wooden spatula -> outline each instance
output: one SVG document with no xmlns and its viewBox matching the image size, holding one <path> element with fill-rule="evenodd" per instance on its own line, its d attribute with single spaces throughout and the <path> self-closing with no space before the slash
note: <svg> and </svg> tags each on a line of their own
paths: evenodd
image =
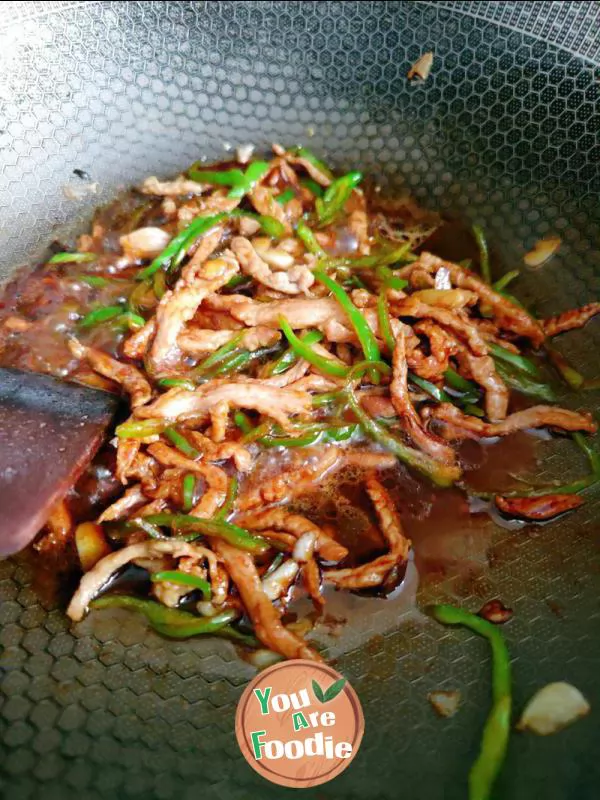
<svg viewBox="0 0 600 800">
<path fill-rule="evenodd" d="M 47 519 L 51 508 L 74 484 L 99 447 L 118 405 L 118 398 L 106 392 L 63 382 L 48 376 L 0 367 L 0 555 L 8 555 L 23 549 L 35 536 Z"/>
</svg>

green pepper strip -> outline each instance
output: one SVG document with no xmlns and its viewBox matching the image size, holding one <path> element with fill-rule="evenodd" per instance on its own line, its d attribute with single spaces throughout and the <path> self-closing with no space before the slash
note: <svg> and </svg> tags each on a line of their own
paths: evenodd
<svg viewBox="0 0 600 800">
<path fill-rule="evenodd" d="M 186 456 L 192 459 L 200 458 L 201 453 L 196 448 L 192 446 L 186 438 L 173 427 L 167 427 L 163 432 L 164 436 L 169 439 L 172 444 L 182 453 Z"/>
<path fill-rule="evenodd" d="M 324 192 L 323 187 L 311 178 L 304 178 L 300 180 L 300 184 L 306 188 L 316 197 L 322 197 Z"/>
<path fill-rule="evenodd" d="M 529 359 L 519 354 L 517 354 L 493 342 L 488 344 L 488 348 L 494 357 L 510 364 L 520 370 L 534 377 L 539 377 L 540 373 L 539 369 L 535 363 Z"/>
<path fill-rule="evenodd" d="M 343 389 L 338 391 L 332 391 L 312 396 L 312 406 L 316 408 L 340 401 L 344 399 L 344 393 Z"/>
<path fill-rule="evenodd" d="M 351 288 L 368 289 L 367 285 L 362 280 L 358 275 L 351 274 L 348 279 L 344 281 L 344 288 Z"/>
<path fill-rule="evenodd" d="M 390 268 L 384 265 L 379 265 L 375 271 L 376 277 L 380 279 L 385 287 L 397 290 L 403 290 L 408 284 L 409 282 L 396 276 Z"/>
<path fill-rule="evenodd" d="M 198 170 L 193 167 L 187 172 L 192 180 L 205 183 L 228 186 L 232 187 L 227 197 L 236 198 L 241 198 L 246 194 L 252 191 L 254 187 L 264 176 L 270 167 L 269 163 L 261 161 L 251 162 L 244 173 L 241 169 L 235 169 L 223 171 Z"/>
<path fill-rule="evenodd" d="M 428 477 L 439 486 L 450 486 L 460 475 L 457 468 L 438 463 L 427 455 L 408 446 L 395 437 L 366 413 L 361 407 L 352 389 L 349 385 L 345 391 L 348 404 L 364 431 L 372 439 L 385 447 L 399 459 L 408 465 L 413 467 Z"/>
<path fill-rule="evenodd" d="M 166 427 L 170 424 L 168 420 L 155 418 L 151 419 L 128 421 L 117 426 L 115 432 L 118 438 L 129 439 L 141 439 L 162 433 Z"/>
<path fill-rule="evenodd" d="M 142 316 L 131 311 L 126 311 L 117 317 L 117 321 L 125 324 L 129 329 L 134 330 L 138 330 L 145 325 L 145 320 Z"/>
<path fill-rule="evenodd" d="M 147 519 L 142 517 L 138 517 L 129 522 L 124 524 L 127 528 L 132 529 L 138 528 L 145 532 L 150 538 L 158 540 L 167 540 L 169 537 L 162 532 L 159 527 L 147 521 Z"/>
<path fill-rule="evenodd" d="M 235 276 L 226 284 L 224 288 L 231 289 L 239 287 L 243 285 L 246 286 L 246 285 L 250 286 L 252 282 L 252 279 L 249 275 L 240 274 Z"/>
<path fill-rule="evenodd" d="M 286 437 L 266 436 L 258 440 L 260 444 L 268 448 L 275 447 L 304 447 L 311 446 L 317 443 L 321 440 L 325 442 L 338 442 L 345 441 L 351 438 L 358 429 L 357 423 L 341 426 L 312 431 L 303 436 L 297 437 Z"/>
<path fill-rule="evenodd" d="M 317 198 L 315 202 L 315 207 L 319 224 L 322 226 L 330 225 L 341 211 L 342 212 L 353 190 L 362 180 L 363 176 L 361 172 L 354 171 L 335 179 L 325 191 L 322 198 Z"/>
<path fill-rule="evenodd" d="M 350 371 L 348 367 L 314 352 L 311 346 L 297 336 L 287 321 L 284 317 L 280 317 L 279 322 L 280 327 L 290 345 L 297 355 L 315 366 L 321 371 L 332 376 L 345 378 L 349 375 Z"/>
<path fill-rule="evenodd" d="M 189 512 L 193 508 L 194 502 L 194 496 L 196 485 L 196 476 L 192 473 L 188 473 L 183 477 L 182 486 L 182 507 L 185 512 Z"/>
<path fill-rule="evenodd" d="M 269 547 L 268 542 L 261 537 L 252 534 L 242 528 L 227 522 L 210 520 L 182 514 L 158 513 L 143 518 L 152 525 L 173 527 L 183 531 L 190 531 L 189 535 L 176 537 L 183 540 L 191 540 L 196 538 L 200 535 L 212 536 L 220 538 L 241 549 L 258 554 L 265 552 Z"/>
<path fill-rule="evenodd" d="M 418 376 L 412 373 L 409 373 L 408 378 L 409 381 L 423 390 L 438 402 L 453 403 L 452 399 L 445 391 L 429 381 Z"/>
<path fill-rule="evenodd" d="M 295 198 L 296 194 L 292 188 L 289 188 L 276 196 L 276 200 L 279 204 L 284 205 L 291 200 Z"/>
<path fill-rule="evenodd" d="M 570 365 L 564 356 L 547 342 L 545 342 L 545 349 L 551 362 L 560 375 L 570 388 L 576 391 L 580 389 L 585 382 L 584 378 L 575 368 Z"/>
<path fill-rule="evenodd" d="M 75 279 L 88 285 L 95 288 L 101 288 L 109 284 L 109 280 L 101 276 L 100 276 L 82 274 L 75 277 Z"/>
<path fill-rule="evenodd" d="M 153 290 L 155 295 L 158 300 L 162 299 L 167 290 L 167 286 L 165 274 L 163 271 L 159 270 L 154 275 L 152 283 Z"/>
<path fill-rule="evenodd" d="M 215 365 L 221 362 L 224 358 L 237 349 L 245 334 L 243 330 L 234 335 L 234 336 L 194 368 L 194 374 L 201 374 L 205 372 Z"/>
<path fill-rule="evenodd" d="M 502 635 L 497 626 L 478 616 L 451 605 L 441 604 L 430 608 L 429 613 L 439 622 L 445 625 L 462 625 L 488 640 L 492 653 L 492 706 L 483 730 L 480 753 L 469 773 L 469 800 L 489 800 L 493 785 L 500 771 L 505 758 L 510 731 L 512 699 L 510 655 Z"/>
<path fill-rule="evenodd" d="M 505 364 L 501 361 L 497 361 L 495 366 L 497 372 L 507 385 L 511 388 L 527 396 L 533 397 L 548 402 L 555 402 L 557 399 L 555 392 L 548 384 L 542 383 L 534 380 L 527 374 L 514 368 L 509 364 Z"/>
<path fill-rule="evenodd" d="M 166 378 L 158 380 L 157 384 L 162 388 L 183 388 L 187 390 L 191 391 L 195 390 L 196 386 L 192 381 L 186 379 L 178 378 Z"/>
<path fill-rule="evenodd" d="M 293 365 L 298 360 L 298 356 L 294 350 L 290 348 L 279 357 L 269 368 L 267 372 L 267 377 L 281 374 Z M 319 331 L 310 331 L 300 336 L 300 341 L 307 345 L 311 345 L 320 341 L 324 337 Z"/>
<path fill-rule="evenodd" d="M 197 589 L 201 591 L 204 600 L 211 600 L 211 587 L 209 582 L 198 576 L 177 570 L 165 570 L 151 574 L 150 578 L 152 582 L 163 582 L 167 581 L 171 583 L 184 586 L 188 586 L 193 589 Z"/>
<path fill-rule="evenodd" d="M 347 266 L 356 269 L 362 269 L 375 268 L 381 266 L 389 266 L 400 261 L 405 263 L 415 260 L 416 256 L 413 255 L 410 250 L 410 243 L 406 243 L 397 248 L 370 255 L 355 257 L 350 256 L 328 259 L 326 266 L 337 267 Z"/>
<path fill-rule="evenodd" d="M 455 370 L 451 366 L 444 372 L 444 377 L 448 385 L 452 388 L 465 394 L 473 394 L 478 397 L 480 393 L 477 384 L 464 378 Z"/>
<path fill-rule="evenodd" d="M 503 290 L 515 279 L 520 275 L 520 270 L 512 270 L 507 273 L 494 283 L 493 282 L 492 287 L 496 292 L 500 292 Z"/>
<path fill-rule="evenodd" d="M 240 411 L 236 411 L 233 418 L 236 425 L 241 430 L 243 434 L 248 434 L 254 428 L 248 416 L 244 412 Z"/>
<path fill-rule="evenodd" d="M 123 313 L 123 306 L 113 305 L 115 306 L 105 306 L 89 312 L 78 322 L 78 327 L 85 329 L 94 327 L 97 325 L 113 319 L 119 316 Z"/>
<path fill-rule="evenodd" d="M 136 279 L 140 281 L 146 280 L 162 269 L 167 270 L 182 260 L 192 243 L 207 233 L 219 223 L 227 218 L 227 214 L 223 212 L 205 217 L 197 217 L 184 229 L 173 238 L 162 252 L 152 261 L 150 265 L 137 274 Z"/>
<path fill-rule="evenodd" d="M 108 595 L 90 602 L 92 608 L 123 608 L 135 610 L 144 615 L 154 629 L 163 635 L 173 638 L 188 638 L 195 635 L 218 633 L 222 635 L 231 622 L 239 617 L 239 612 L 234 609 L 224 611 L 212 617 L 198 617 L 182 610 L 169 608 L 153 601 L 126 595 Z"/>
<path fill-rule="evenodd" d="M 313 232 L 302 219 L 298 221 L 296 228 L 296 233 L 298 237 L 303 243 L 308 251 L 321 257 L 327 257 L 326 253 L 317 240 Z"/>
<path fill-rule="evenodd" d="M 225 499 L 223 504 L 214 517 L 215 520 L 226 520 L 229 515 L 233 512 L 237 495 L 239 483 L 237 477 L 233 476 L 229 482 Z"/>
<path fill-rule="evenodd" d="M 214 368 L 210 372 L 211 377 L 228 374 L 239 371 L 252 362 L 264 358 L 265 356 L 273 353 L 273 347 L 263 347 L 253 351 L 243 350 L 235 351 Z"/>
<path fill-rule="evenodd" d="M 483 230 L 479 225 L 475 225 L 471 228 L 479 249 L 479 258 L 481 274 L 486 283 L 491 284 L 492 281 L 488 247 L 485 235 Z"/>
<path fill-rule="evenodd" d="M 327 177 L 331 179 L 334 175 L 324 162 L 319 159 L 308 149 L 302 146 L 294 146 L 288 150 L 292 154 L 302 158 L 309 162 Z"/>
<path fill-rule="evenodd" d="M 93 253 L 81 253 L 77 252 L 73 253 L 61 252 L 52 256 L 47 262 L 49 264 L 93 262 L 97 259 L 97 255 Z"/>
<path fill-rule="evenodd" d="M 376 338 L 364 317 L 352 302 L 350 298 L 343 288 L 335 280 L 331 278 L 323 271 L 319 269 L 314 272 L 316 279 L 331 291 L 348 317 L 357 335 L 363 350 L 365 357 L 368 361 L 380 361 L 380 353 Z"/>
</svg>

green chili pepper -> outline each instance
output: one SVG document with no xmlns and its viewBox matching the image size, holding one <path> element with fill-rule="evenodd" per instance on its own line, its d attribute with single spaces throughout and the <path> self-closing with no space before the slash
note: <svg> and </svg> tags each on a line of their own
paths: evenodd
<svg viewBox="0 0 600 800">
<path fill-rule="evenodd" d="M 388 432 L 384 427 L 369 416 L 361 407 L 351 387 L 347 387 L 345 391 L 348 404 L 364 431 L 368 436 L 389 450 L 400 460 L 416 469 L 428 477 L 439 486 L 450 486 L 460 474 L 457 468 L 439 463 L 427 455 L 408 446 Z"/>
<path fill-rule="evenodd" d="M 494 357 L 510 364 L 520 370 L 534 377 L 540 377 L 540 372 L 536 364 L 532 361 L 524 356 L 513 352 L 493 342 L 488 344 L 488 349 Z"/>
<path fill-rule="evenodd" d="M 235 276 L 226 284 L 224 288 L 229 289 L 237 288 L 243 285 L 244 287 L 252 285 L 252 280 L 251 276 L 240 274 Z"/>
<path fill-rule="evenodd" d="M 492 287 L 496 292 L 500 292 L 504 289 L 515 279 L 520 275 L 520 270 L 512 270 L 507 273 L 494 283 L 493 282 Z"/>
<path fill-rule="evenodd" d="M 177 570 L 166 570 L 151 574 L 150 578 L 152 582 L 169 582 L 177 585 L 188 586 L 192 589 L 197 589 L 201 591 L 204 600 L 211 600 L 211 587 L 209 582 L 198 576 Z"/>
<path fill-rule="evenodd" d="M 474 394 L 479 397 L 479 390 L 477 384 L 464 378 L 455 370 L 451 366 L 444 372 L 444 377 L 448 385 L 452 388 L 465 394 Z"/>
<path fill-rule="evenodd" d="M 322 197 L 324 192 L 323 187 L 311 178 L 304 178 L 300 180 L 300 184 L 306 188 L 316 197 Z"/>
<path fill-rule="evenodd" d="M 315 270 L 314 274 L 316 279 L 331 291 L 348 317 L 357 335 L 364 353 L 365 357 L 368 361 L 380 361 L 380 356 L 379 347 L 376 338 L 367 322 L 365 318 L 352 302 L 349 296 L 340 285 L 323 271 L 319 270 Z"/>
<path fill-rule="evenodd" d="M 156 295 L 150 296 L 151 285 L 151 281 L 142 281 L 135 286 L 129 295 L 128 302 L 128 306 L 132 311 L 137 312 L 143 309 L 155 304 L 155 299 Z"/>
<path fill-rule="evenodd" d="M 379 294 L 377 304 L 377 314 L 380 333 L 391 355 L 395 348 L 395 340 L 392 329 L 388 303 L 385 288 Z"/>
<path fill-rule="evenodd" d="M 172 626 L 157 624 L 153 626 L 156 631 L 167 638 L 183 639 L 204 634 L 211 634 L 246 642 L 246 637 L 236 631 L 229 623 L 239 618 L 239 612 L 233 609 L 229 609 L 211 617 L 198 617 L 191 615 L 193 621 Z M 249 637 L 254 647 L 255 637 Z"/>
<path fill-rule="evenodd" d="M 77 252 L 71 253 L 65 252 L 61 252 L 53 255 L 47 262 L 49 264 L 74 263 L 91 262 L 97 260 L 97 254 L 91 253 L 81 253 Z"/>
<path fill-rule="evenodd" d="M 158 526 L 153 524 L 143 517 L 137 517 L 132 519 L 130 523 L 124 523 L 128 528 L 133 529 L 139 528 L 147 534 L 150 538 L 158 540 L 166 540 L 170 538 L 162 532 Z"/>
<path fill-rule="evenodd" d="M 178 609 L 170 608 L 153 601 L 126 595 L 107 595 L 91 602 L 90 606 L 97 608 L 124 608 L 134 610 L 144 615 L 156 631 L 166 636 L 174 638 L 188 638 L 195 635 L 215 633 L 222 630 L 231 622 L 239 617 L 239 612 L 234 609 L 229 609 L 211 617 L 200 617 Z"/>
<path fill-rule="evenodd" d="M 474 416 L 481 418 L 485 416 L 484 410 L 478 406 L 468 402 L 462 406 L 465 413 Z"/>
<path fill-rule="evenodd" d="M 233 418 L 235 423 L 237 427 L 239 427 L 243 434 L 248 434 L 254 428 L 248 416 L 244 412 L 240 411 L 236 411 Z"/>
<path fill-rule="evenodd" d="M 168 427 L 163 431 L 163 435 L 171 441 L 171 442 L 178 450 L 189 458 L 195 459 L 200 457 L 201 453 L 196 448 L 192 446 L 186 438 L 173 427 Z"/>
<path fill-rule="evenodd" d="M 338 401 L 344 399 L 344 393 L 343 389 L 338 391 L 333 391 L 312 396 L 312 403 L 313 407 L 321 407 Z"/>
<path fill-rule="evenodd" d="M 181 514 L 160 513 L 146 516 L 144 519 L 151 524 L 159 526 L 167 526 L 183 531 L 190 531 L 189 535 L 176 537 L 185 540 L 191 540 L 201 535 L 212 536 L 220 538 L 241 549 L 258 554 L 266 551 L 270 547 L 267 541 L 261 537 L 252 534 L 242 528 L 227 522 L 210 520 Z"/>
<path fill-rule="evenodd" d="M 185 512 L 189 512 L 193 508 L 194 502 L 194 497 L 196 486 L 196 476 L 192 473 L 188 473 L 183 477 L 182 486 L 182 507 Z"/>
<path fill-rule="evenodd" d="M 488 640 L 492 653 L 492 707 L 483 730 L 480 753 L 469 774 L 469 800 L 487 800 L 491 797 L 492 787 L 500 771 L 505 758 L 510 733 L 512 697 L 510 656 L 502 635 L 497 626 L 480 617 L 453 606 L 444 604 L 431 607 L 428 612 L 439 622 L 445 625 L 462 625 Z"/>
<path fill-rule="evenodd" d="M 268 448 L 275 447 L 306 447 L 314 445 L 320 441 L 327 442 L 340 442 L 349 440 L 356 432 L 359 426 L 356 424 L 350 424 L 341 426 L 314 430 L 308 432 L 304 435 L 299 437 L 283 436 L 279 437 L 275 436 L 266 436 L 258 440 L 260 444 Z"/>
<path fill-rule="evenodd" d="M 311 345 L 297 337 L 290 325 L 284 317 L 280 317 L 279 322 L 281 329 L 290 345 L 297 355 L 315 366 L 321 371 L 329 375 L 337 377 L 347 377 L 350 371 L 348 367 L 314 352 Z"/>
<path fill-rule="evenodd" d="M 584 377 L 573 367 L 572 367 L 564 356 L 547 342 L 545 342 L 545 349 L 551 362 L 565 382 L 570 388 L 576 391 L 582 388 L 585 381 Z"/>
<path fill-rule="evenodd" d="M 109 280 L 101 276 L 81 274 L 82 275 L 75 276 L 75 280 L 86 284 L 94 288 L 100 288 L 104 287 L 109 284 Z"/>
<path fill-rule="evenodd" d="M 194 373 L 198 375 L 207 372 L 210 368 L 219 363 L 227 356 L 235 350 L 237 349 L 245 334 L 243 330 L 233 335 L 225 344 L 224 344 L 194 368 Z"/>
<path fill-rule="evenodd" d="M 301 218 L 296 225 L 296 233 L 303 243 L 308 251 L 321 257 L 326 257 L 326 253 L 318 242 L 313 232 Z"/>
<path fill-rule="evenodd" d="M 289 188 L 277 195 L 275 199 L 279 204 L 284 205 L 291 200 L 295 198 L 296 194 L 292 188 Z"/>
<path fill-rule="evenodd" d="M 405 243 L 398 247 L 369 255 L 355 257 L 349 256 L 328 259 L 328 265 L 334 267 L 347 266 L 354 269 L 363 269 L 376 268 L 382 266 L 389 266 L 395 263 L 400 262 L 407 263 L 416 259 L 416 256 L 410 252 L 410 243 Z"/>
<path fill-rule="evenodd" d="M 185 256 L 190 246 L 201 236 L 205 235 L 213 228 L 228 217 L 227 213 L 224 212 L 204 217 L 197 217 L 184 229 L 173 238 L 162 252 L 152 261 L 150 265 L 137 274 L 136 279 L 140 281 L 144 281 L 151 277 L 159 270 L 168 270 L 179 263 Z"/>
<path fill-rule="evenodd" d="M 142 316 L 131 311 L 126 311 L 117 317 L 117 321 L 126 325 L 129 329 L 134 330 L 138 330 L 145 325 L 145 320 Z"/>
<path fill-rule="evenodd" d="M 117 305 L 112 306 L 103 306 L 87 313 L 78 323 L 78 327 L 83 329 L 95 327 L 97 325 L 116 318 L 123 313 L 123 306 Z"/>
<path fill-rule="evenodd" d="M 528 374 L 514 368 L 509 364 L 497 361 L 495 365 L 496 371 L 509 387 L 527 396 L 533 397 L 548 402 L 554 402 L 558 399 L 552 387 L 547 384 L 533 380 Z"/>
<path fill-rule="evenodd" d="M 278 349 L 278 346 L 274 347 L 264 347 L 253 351 L 243 350 L 235 351 L 226 358 L 210 371 L 210 376 L 216 376 L 229 374 L 239 371 L 247 366 L 254 361 L 260 360 L 266 356 L 273 353 L 274 349 Z"/>
<path fill-rule="evenodd" d="M 397 290 L 402 290 L 408 285 L 408 281 L 405 280 L 398 277 L 386 266 L 380 264 L 375 270 L 376 277 L 380 279 L 385 287 Z"/>
<path fill-rule="evenodd" d="M 167 290 L 167 286 L 165 273 L 161 269 L 155 273 L 152 283 L 153 289 L 155 295 L 158 300 L 162 299 Z"/>
<path fill-rule="evenodd" d="M 264 422 L 255 427 L 251 427 L 251 429 L 242 436 L 242 443 L 247 444 L 258 441 L 264 436 L 269 434 L 272 426 L 270 422 Z"/>
<path fill-rule="evenodd" d="M 302 146 L 294 146 L 288 150 L 292 154 L 302 158 L 309 162 L 327 177 L 331 179 L 333 174 L 327 165 L 319 159 L 308 149 Z"/>
<path fill-rule="evenodd" d="M 214 520 L 226 520 L 229 515 L 233 512 L 237 495 L 239 483 L 237 477 L 233 476 L 229 482 L 224 503 L 214 516 Z"/>
<path fill-rule="evenodd" d="M 352 274 L 344 283 L 344 288 L 351 288 L 368 289 L 367 285 L 362 280 L 358 275 Z"/>
<path fill-rule="evenodd" d="M 183 388 L 187 390 L 192 391 L 196 389 L 196 384 L 189 380 L 180 378 L 165 378 L 157 381 L 157 384 L 162 388 Z"/>
<path fill-rule="evenodd" d="M 453 403 L 452 399 L 445 391 L 429 381 L 418 376 L 413 373 L 409 373 L 408 378 L 409 381 L 423 390 L 438 402 Z"/>
<path fill-rule="evenodd" d="M 274 572 L 280 566 L 284 559 L 286 555 L 282 552 L 278 552 L 273 559 L 273 560 L 267 569 L 262 576 L 263 580 Z"/>
<path fill-rule="evenodd" d="M 227 197 L 236 198 L 241 198 L 246 194 L 252 191 L 254 187 L 262 178 L 266 174 L 270 167 L 269 163 L 261 161 L 255 161 L 248 166 L 245 172 L 239 169 L 234 169 L 223 171 L 199 170 L 193 166 L 188 172 L 189 177 L 193 180 L 199 182 L 227 186 L 232 187 Z"/>
<path fill-rule="evenodd" d="M 118 438 L 129 439 L 142 439 L 162 433 L 166 427 L 170 424 L 168 420 L 160 419 L 145 419 L 143 420 L 131 420 L 121 424 L 116 428 L 115 432 Z"/>
<path fill-rule="evenodd" d="M 325 191 L 322 197 L 315 200 L 315 208 L 319 224 L 322 226 L 330 225 L 343 210 L 354 188 L 361 182 L 363 177 L 361 172 L 353 171 L 339 178 L 335 179 Z"/>
<path fill-rule="evenodd" d="M 267 371 L 267 376 L 280 375 L 289 368 L 298 360 L 298 356 L 294 350 L 290 348 L 284 352 L 282 356 L 271 365 Z M 311 345 L 322 340 L 323 336 L 319 331 L 309 331 L 299 338 L 305 345 Z"/>
<path fill-rule="evenodd" d="M 485 235 L 483 230 L 479 225 L 475 225 L 471 228 L 479 249 L 479 258 L 481 274 L 486 283 L 491 284 L 492 281 L 488 247 Z"/>
<path fill-rule="evenodd" d="M 262 215 L 243 210 L 235 209 L 228 215 L 232 217 L 247 217 L 256 220 L 260 225 L 263 232 L 271 238 L 278 239 L 282 237 L 285 232 L 285 226 L 280 221 L 273 217 L 268 215 Z"/>
</svg>

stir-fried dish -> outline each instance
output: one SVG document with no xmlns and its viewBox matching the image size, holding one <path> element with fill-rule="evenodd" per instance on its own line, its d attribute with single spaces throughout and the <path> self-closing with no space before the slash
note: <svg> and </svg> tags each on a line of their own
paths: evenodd
<svg viewBox="0 0 600 800">
<path fill-rule="evenodd" d="M 320 659 L 319 653 L 284 616 L 290 599 L 304 592 L 322 615 L 326 588 L 387 594 L 402 581 L 411 547 L 383 474 L 399 465 L 440 487 L 466 486 L 460 444 L 540 428 L 572 437 L 590 458 L 590 473 L 563 487 L 526 487 L 512 492 L 478 492 L 503 516 L 537 521 L 553 518 L 583 503 L 582 493 L 599 477 L 598 459 L 586 440 L 597 428 L 589 414 L 555 406 L 554 389 L 545 377 L 553 368 L 574 387 L 584 380 L 551 346 L 552 337 L 584 324 L 600 310 L 599 303 L 539 321 L 505 290 L 514 272 L 493 283 L 483 231 L 474 230 L 480 253 L 479 264 L 453 263 L 428 252 L 427 239 L 436 224 L 405 202 L 385 200 L 363 187 L 360 171 L 337 177 L 306 149 L 275 146 L 271 161 L 245 159 L 209 167 L 198 162 L 177 179 L 163 182 L 154 177 L 97 215 L 90 233 L 80 237 L 76 251 L 58 250 L 29 276 L 17 278 L 7 290 L 0 311 L 0 363 L 51 373 L 121 394 L 128 399 L 129 416 L 118 423 L 84 514 L 76 514 L 66 501 L 55 508 L 37 548 L 43 551 L 75 546 L 83 574 L 67 610 L 76 622 L 92 607 L 123 607 L 140 611 L 159 634 L 181 638 L 210 633 L 287 657 Z M 349 553 L 338 530 L 299 507 L 300 499 L 337 475 L 359 474 L 378 522 L 379 549 L 364 559 Z M 136 581 L 122 579 L 134 570 Z"/>
</svg>

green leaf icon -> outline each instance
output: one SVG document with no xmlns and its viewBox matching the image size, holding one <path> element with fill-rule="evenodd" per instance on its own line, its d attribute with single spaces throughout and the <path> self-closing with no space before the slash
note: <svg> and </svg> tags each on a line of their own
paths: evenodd
<svg viewBox="0 0 600 800">
<path fill-rule="evenodd" d="M 320 686 L 314 678 L 312 681 L 312 688 L 316 698 L 322 703 L 326 702 L 325 701 L 325 696 Z"/>
<path fill-rule="evenodd" d="M 328 702 L 336 697 L 342 690 L 347 680 L 343 677 L 333 683 L 326 691 L 324 695 L 324 702 Z"/>
</svg>

